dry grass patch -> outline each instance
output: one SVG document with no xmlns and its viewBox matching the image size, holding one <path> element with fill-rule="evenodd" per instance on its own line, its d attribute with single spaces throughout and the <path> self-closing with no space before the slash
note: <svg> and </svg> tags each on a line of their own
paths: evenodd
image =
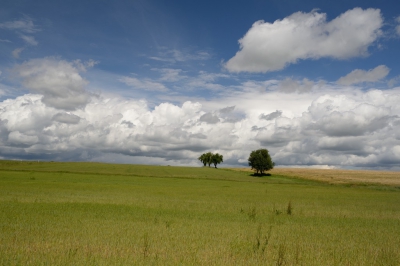
<svg viewBox="0 0 400 266">
<path fill-rule="evenodd" d="M 383 171 L 363 170 L 353 170 L 331 169 L 316 169 L 294 168 L 276 168 L 268 172 L 274 175 L 282 175 L 290 177 L 300 178 L 325 182 L 335 184 L 375 184 L 395 186 L 400 186 L 400 172 Z M 252 172 L 252 170 L 244 168 L 239 169 L 234 169 L 240 171 Z"/>
</svg>

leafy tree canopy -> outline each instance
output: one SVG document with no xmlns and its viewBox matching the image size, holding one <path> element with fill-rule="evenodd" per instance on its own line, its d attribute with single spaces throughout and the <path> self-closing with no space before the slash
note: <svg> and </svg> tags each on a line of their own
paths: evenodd
<svg viewBox="0 0 400 266">
<path fill-rule="evenodd" d="M 217 168 L 217 164 L 219 164 L 223 162 L 223 155 L 217 154 L 219 153 L 214 154 L 210 152 L 208 152 L 203 154 L 197 159 L 200 160 L 203 164 L 204 166 L 208 165 L 210 167 L 211 164 L 214 164 L 214 167 Z"/>
<path fill-rule="evenodd" d="M 267 149 L 257 149 L 259 150 L 252 151 L 248 159 L 249 166 L 256 171 L 256 174 L 264 174 L 264 172 L 274 168 L 275 163 L 272 160 Z"/>
<path fill-rule="evenodd" d="M 213 154 L 211 158 L 212 163 L 213 163 L 215 168 L 217 168 L 217 164 L 219 164 L 223 162 L 223 155 L 221 155 L 217 153 L 215 154 Z"/>
</svg>

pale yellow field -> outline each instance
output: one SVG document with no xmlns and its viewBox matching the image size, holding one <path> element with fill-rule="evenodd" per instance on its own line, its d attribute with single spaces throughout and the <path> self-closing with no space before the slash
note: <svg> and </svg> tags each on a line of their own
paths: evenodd
<svg viewBox="0 0 400 266">
<path fill-rule="evenodd" d="M 378 184 L 394 186 L 400 186 L 400 172 L 383 171 L 363 170 L 353 170 L 331 169 L 320 169 L 298 168 L 276 168 L 268 172 L 271 174 L 274 175 L 282 175 L 320 181 L 335 184 Z M 252 172 L 249 168 L 234 169 L 240 171 L 247 171 Z"/>
</svg>

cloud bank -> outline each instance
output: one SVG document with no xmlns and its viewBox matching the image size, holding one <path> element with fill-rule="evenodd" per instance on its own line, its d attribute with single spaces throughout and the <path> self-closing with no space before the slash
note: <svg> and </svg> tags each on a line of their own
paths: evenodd
<svg viewBox="0 0 400 266">
<path fill-rule="evenodd" d="M 216 99 L 210 106 L 215 106 L 213 110 L 198 102 L 187 101 L 180 105 L 163 102 L 150 109 L 146 101 L 119 97 L 93 96 L 80 108 L 65 111 L 42 100 L 45 96 L 38 94 L 28 94 L 0 102 L 0 157 L 17 159 L 76 160 L 137 163 L 186 165 L 198 165 L 197 157 L 203 152 L 210 150 L 224 155 L 225 165 L 245 165 L 250 151 L 262 147 L 269 149 L 275 162 L 279 165 L 327 165 L 343 167 L 373 167 L 389 169 L 397 169 L 400 158 L 400 89 L 387 91 L 373 90 L 367 92 L 359 91 L 349 93 L 316 95 L 308 94 L 309 103 L 305 111 L 293 116 L 287 116 L 290 110 L 285 107 L 280 110 L 271 110 L 269 106 L 275 101 L 265 99 L 287 95 L 278 91 L 269 93 L 267 97 L 262 98 L 262 106 L 255 102 L 250 106 L 240 100 L 251 94 L 246 92 L 226 100 Z M 35 72 L 32 84 L 36 84 L 38 77 Z M 237 102 L 236 107 L 228 104 L 233 100 Z"/>
<path fill-rule="evenodd" d="M 244 37 L 239 40 L 240 48 L 236 55 L 226 62 L 225 67 L 232 72 L 264 72 L 280 70 L 290 64 L 293 64 L 302 59 L 317 59 L 327 57 L 338 59 L 345 59 L 368 55 L 368 47 L 372 45 L 382 34 L 380 29 L 383 25 L 383 19 L 379 9 L 367 9 L 356 8 L 347 11 L 331 21 L 327 22 L 327 17 L 325 13 L 320 13 L 315 10 L 309 13 L 297 12 L 281 20 L 277 20 L 272 23 L 266 22 L 261 20 L 254 23 Z"/>
</svg>

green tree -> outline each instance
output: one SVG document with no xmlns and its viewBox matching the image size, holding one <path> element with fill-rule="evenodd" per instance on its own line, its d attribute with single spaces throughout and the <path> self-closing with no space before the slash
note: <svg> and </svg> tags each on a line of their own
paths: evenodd
<svg viewBox="0 0 400 266">
<path fill-rule="evenodd" d="M 264 174 L 264 172 L 274 168 L 275 163 L 272 160 L 267 149 L 257 149 L 259 150 L 252 151 L 248 159 L 249 166 L 251 166 L 251 169 L 256 171 L 256 174 Z"/>
<path fill-rule="evenodd" d="M 219 164 L 223 162 L 223 155 L 221 155 L 217 153 L 215 154 L 213 154 L 211 158 L 212 163 L 213 163 L 215 168 L 217 168 L 217 164 Z"/>
<path fill-rule="evenodd" d="M 207 164 L 210 168 L 211 163 L 213 163 L 212 161 L 213 153 L 209 152 L 203 154 L 197 159 L 200 160 L 203 164 L 205 167 Z"/>
<path fill-rule="evenodd" d="M 204 167 L 207 165 L 206 155 L 204 154 L 203 154 L 197 159 L 199 160 L 203 163 Z"/>
<path fill-rule="evenodd" d="M 210 168 L 211 162 L 212 164 L 212 159 L 213 153 L 209 152 L 208 151 L 205 155 L 206 162 Z"/>
</svg>

